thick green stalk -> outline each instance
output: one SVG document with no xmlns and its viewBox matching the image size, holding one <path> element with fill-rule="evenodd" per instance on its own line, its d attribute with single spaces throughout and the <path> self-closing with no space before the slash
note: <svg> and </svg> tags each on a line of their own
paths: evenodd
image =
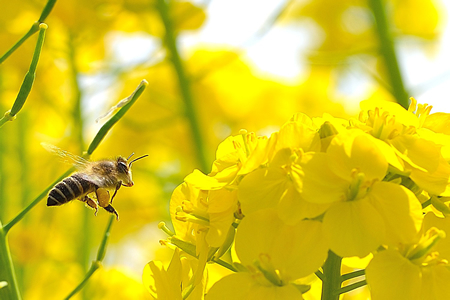
<svg viewBox="0 0 450 300">
<path fill-rule="evenodd" d="M 52 10 L 56 2 L 56 0 L 49 0 L 45 6 L 38 20 L 34 23 L 33 24 L 28 32 L 2 56 L 0 58 L 0 64 L 1 64 L 16 50 L 31 36 L 38 31 L 41 23 L 43 23 L 48 16 Z"/>
<path fill-rule="evenodd" d="M 25 76 L 15 101 L 11 109 L 12 110 L 7 111 L 4 115 L 0 120 L 0 127 L 8 121 L 14 120 L 17 113 L 21 110 L 27 99 L 30 92 L 35 79 L 37 66 L 42 48 L 45 36 L 45 32 L 48 27 L 44 22 L 39 25 L 39 34 L 38 39 L 30 66 L 28 71 Z"/>
<path fill-rule="evenodd" d="M 104 259 L 106 253 L 106 249 L 107 243 L 109 238 L 112 225 L 115 218 L 115 216 L 111 215 L 104 234 L 100 245 L 97 254 L 96 260 L 92 262 L 92 264 L 90 268 L 86 274 L 84 279 L 81 282 L 65 299 L 66 300 L 70 299 L 73 296 L 79 292 L 86 284 L 90 278 L 95 272 L 95 271 L 101 267 L 103 259 Z"/>
<path fill-rule="evenodd" d="M 185 104 L 185 114 L 189 122 L 192 135 L 196 148 L 197 159 L 203 172 L 207 172 L 209 169 L 209 163 L 208 165 L 204 145 L 204 141 L 198 119 L 197 112 L 195 107 L 194 98 L 192 94 L 190 81 L 186 73 L 185 68 L 179 54 L 173 22 L 171 19 L 169 11 L 169 4 L 164 0 L 157 0 L 156 5 L 165 28 L 165 42 L 168 52 L 170 58 L 177 75 L 180 92 Z"/>
<path fill-rule="evenodd" d="M 0 281 L 5 281 L 9 284 L 5 287 L 0 289 L 0 299 L 5 300 L 20 300 L 21 297 L 17 282 L 14 268 L 8 243 L 7 235 L 8 231 L 3 227 L 0 221 Z"/>
<path fill-rule="evenodd" d="M 389 26 L 389 23 L 386 16 L 385 7 L 385 2 L 382 0 L 369 0 L 369 6 L 371 9 L 375 18 L 376 24 L 376 32 L 379 38 L 380 48 L 379 50 L 384 60 L 386 68 L 387 68 L 391 87 L 391 91 L 397 102 L 405 108 L 408 108 L 409 104 L 409 99 L 407 91 L 405 89 L 395 50 L 394 43 Z"/>
<path fill-rule="evenodd" d="M 322 293 L 321 300 L 339 300 L 339 291 L 341 287 L 341 264 L 342 258 L 338 256 L 330 250 L 328 253 L 328 257 L 324 264 L 322 268 L 323 270 Z"/>
</svg>

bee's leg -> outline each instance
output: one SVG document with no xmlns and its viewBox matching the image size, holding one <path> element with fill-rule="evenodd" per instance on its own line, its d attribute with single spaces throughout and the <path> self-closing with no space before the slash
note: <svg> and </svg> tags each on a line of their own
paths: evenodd
<svg viewBox="0 0 450 300">
<path fill-rule="evenodd" d="M 113 196 L 112 195 L 110 203 L 111 201 L 111 204 L 113 200 L 117 193 L 117 192 L 121 186 L 122 184 L 121 180 L 116 186 Z"/>
<path fill-rule="evenodd" d="M 98 204 L 102 207 L 106 207 L 109 205 L 110 201 L 109 192 L 107 189 L 103 188 L 99 188 L 95 190 L 98 202 Z"/>
<path fill-rule="evenodd" d="M 80 201 L 85 202 L 87 205 L 95 210 L 95 216 L 97 215 L 98 211 L 98 206 L 97 202 L 88 196 L 86 195 L 80 199 Z"/>
<path fill-rule="evenodd" d="M 108 206 L 104 207 L 103 208 L 107 211 L 111 213 L 114 213 L 116 215 L 116 219 L 119 220 L 119 216 L 116 210 L 109 204 Z"/>
<path fill-rule="evenodd" d="M 96 191 L 97 199 L 99 203 L 99 205 L 107 211 L 116 215 L 117 219 L 118 221 L 119 219 L 119 217 L 117 211 L 111 206 L 110 201 L 109 192 L 107 189 L 103 188 L 98 188 Z"/>
</svg>

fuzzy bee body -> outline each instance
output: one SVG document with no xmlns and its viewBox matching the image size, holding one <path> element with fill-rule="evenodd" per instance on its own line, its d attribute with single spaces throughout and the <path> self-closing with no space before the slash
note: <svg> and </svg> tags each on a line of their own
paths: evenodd
<svg viewBox="0 0 450 300">
<path fill-rule="evenodd" d="M 73 175 L 64 179 L 53 187 L 48 196 L 47 202 L 47 206 L 58 206 L 66 203 L 70 201 L 75 199 L 80 198 L 95 191 L 98 187 L 92 182 L 83 178 L 82 174 L 77 173 Z"/>
<path fill-rule="evenodd" d="M 132 187 L 134 184 L 132 180 L 131 165 L 136 160 L 146 157 L 147 155 L 142 156 L 128 162 L 133 154 L 126 159 L 120 156 L 115 159 L 96 161 L 89 161 L 48 144 L 43 144 L 44 148 L 72 162 L 78 167 L 79 171 L 57 183 L 49 192 L 47 200 L 47 206 L 59 206 L 76 199 L 86 203 L 90 207 L 94 209 L 97 215 L 98 205 L 107 211 L 116 215 L 118 220 L 118 214 L 111 204 L 118 190 L 122 186 Z M 113 196 L 110 199 L 109 190 L 114 190 Z M 95 195 L 94 199 L 89 196 L 90 194 Z"/>
</svg>

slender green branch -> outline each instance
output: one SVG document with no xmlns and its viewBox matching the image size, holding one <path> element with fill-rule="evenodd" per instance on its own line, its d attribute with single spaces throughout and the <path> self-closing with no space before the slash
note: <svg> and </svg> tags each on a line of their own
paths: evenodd
<svg viewBox="0 0 450 300">
<path fill-rule="evenodd" d="M 65 300 L 69 299 L 80 291 L 85 285 L 90 278 L 95 272 L 98 269 L 102 266 L 102 262 L 105 256 L 107 243 L 110 235 L 110 233 L 115 216 L 111 215 L 110 217 L 104 234 L 100 245 L 97 254 L 96 260 L 92 262 L 92 264 L 90 268 L 86 274 L 84 279 L 81 282 L 65 299 Z"/>
<path fill-rule="evenodd" d="M 237 272 L 238 270 L 231 264 L 230 264 L 227 262 L 223 260 L 214 258 L 213 257 L 212 261 L 230 270 L 230 271 Z"/>
<path fill-rule="evenodd" d="M 394 46 L 394 42 L 390 30 L 385 10 L 385 1 L 381 0 L 369 0 L 369 5 L 375 18 L 376 26 L 376 32 L 378 36 L 380 44 L 380 52 L 384 59 L 385 65 L 388 71 L 391 86 L 393 95 L 398 103 L 407 109 L 409 105 L 409 99 L 407 91 L 405 89 Z"/>
<path fill-rule="evenodd" d="M 45 21 L 48 16 L 51 12 L 53 8 L 56 3 L 57 0 L 48 0 L 38 20 L 39 23 L 41 23 Z"/>
<path fill-rule="evenodd" d="M 165 43 L 172 63 L 177 75 L 180 92 L 185 104 L 185 115 L 189 121 L 191 132 L 196 148 L 197 159 L 200 165 L 200 169 L 205 172 L 208 171 L 209 167 L 206 156 L 204 145 L 204 141 L 198 119 L 197 112 L 195 108 L 194 98 L 192 94 L 190 81 L 187 75 L 178 51 L 175 30 L 173 22 L 170 17 L 169 6 L 165 0 L 157 0 L 156 5 L 165 28 Z"/>
<path fill-rule="evenodd" d="M 345 293 L 352 291 L 358 288 L 366 285 L 367 284 L 366 280 L 364 280 L 353 284 L 351 284 L 342 288 L 338 290 L 338 293 L 339 295 Z"/>
<path fill-rule="evenodd" d="M 322 281 L 324 280 L 324 276 L 322 272 L 319 270 L 318 269 L 315 273 L 316 276 Z"/>
<path fill-rule="evenodd" d="M 147 80 L 142 80 L 141 82 L 134 92 L 127 98 L 121 101 L 116 107 L 121 107 L 121 109 L 110 119 L 102 126 L 96 135 L 91 143 L 88 148 L 87 154 L 90 155 L 92 154 L 109 131 L 115 123 L 117 123 L 130 108 L 133 105 L 143 92 L 148 84 Z"/>
<path fill-rule="evenodd" d="M 431 206 L 431 198 L 422 203 L 422 209 L 423 209 L 429 206 L 430 204 Z"/>
<path fill-rule="evenodd" d="M 1 64 L 30 37 L 39 30 L 39 27 L 41 23 L 43 23 L 48 16 L 52 10 L 57 0 L 49 0 L 45 6 L 38 20 L 39 21 L 34 22 L 29 31 L 15 44 L 2 56 L 0 58 L 0 64 Z"/>
<path fill-rule="evenodd" d="M 360 270 L 345 274 L 344 273 L 341 277 L 341 281 L 343 282 L 357 277 L 365 275 L 365 270 L 363 269 L 364 270 Z"/>
<path fill-rule="evenodd" d="M 35 79 L 37 66 L 43 44 L 45 36 L 45 32 L 48 27 L 44 22 L 39 25 L 39 34 L 38 39 L 30 66 L 28 71 L 25 76 L 15 101 L 10 111 L 7 111 L 4 115 L 0 120 L 0 127 L 8 121 L 14 120 L 17 113 L 21 110 L 27 99 L 30 92 Z"/>
<path fill-rule="evenodd" d="M 15 217 L 8 223 L 4 226 L 4 231 L 5 229 L 6 233 L 18 222 L 35 206 L 47 195 L 51 188 L 52 188 L 60 181 L 74 171 L 74 168 L 70 168 L 57 179 L 46 188 L 26 207 Z"/>
<path fill-rule="evenodd" d="M 328 253 L 328 257 L 324 264 L 322 268 L 323 270 L 322 294 L 321 299 L 324 300 L 339 300 L 339 296 L 338 292 L 341 286 L 341 274 L 340 276 L 341 268 L 341 264 L 342 258 L 340 257 L 330 250 Z"/>
<path fill-rule="evenodd" d="M 0 221 L 0 276 L 0 281 L 6 281 L 8 285 L 0 289 L 0 299 L 20 300 L 21 297 L 17 282 L 13 263 L 8 243 L 7 235 L 8 231 L 2 225 Z"/>
</svg>

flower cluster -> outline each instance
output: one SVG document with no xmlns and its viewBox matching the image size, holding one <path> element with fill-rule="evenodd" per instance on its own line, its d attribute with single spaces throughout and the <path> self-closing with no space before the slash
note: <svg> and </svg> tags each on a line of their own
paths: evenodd
<svg viewBox="0 0 450 300">
<path fill-rule="evenodd" d="M 186 177 L 184 182 L 173 193 L 170 209 L 174 230 L 164 243 L 177 249 L 168 270 L 153 261 L 147 266 L 144 281 L 153 295 L 162 299 L 168 294 L 174 299 L 302 299 L 310 288 L 308 276 L 315 273 L 320 277 L 322 267 L 330 252 L 340 257 L 373 257 L 365 271 L 372 299 L 450 299 L 450 269 L 448 263 L 450 256 L 450 242 L 442 238 L 450 231 L 449 210 L 450 192 L 450 115 L 442 113 L 430 114 L 431 106 L 417 104 L 413 98 L 408 111 L 392 102 L 379 103 L 362 102 L 359 118 L 347 120 L 325 115 L 321 118 L 311 118 L 299 112 L 268 138 L 243 131 L 238 135 L 229 137 L 219 145 L 211 172 L 206 175 L 197 170 Z M 208 284 L 208 262 L 215 262 L 235 272 L 216 281 L 211 288 Z"/>
</svg>

